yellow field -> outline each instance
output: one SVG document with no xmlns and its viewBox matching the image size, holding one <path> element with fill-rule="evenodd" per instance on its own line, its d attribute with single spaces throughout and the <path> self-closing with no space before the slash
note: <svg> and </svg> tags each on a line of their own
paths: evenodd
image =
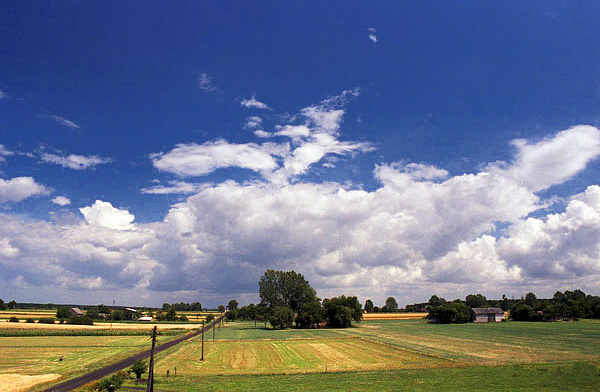
<svg viewBox="0 0 600 392">
<path fill-rule="evenodd" d="M 0 324 L 0 329 L 68 329 L 91 330 L 104 330 L 108 329 L 125 330 L 150 330 L 155 324 L 159 330 L 174 329 L 192 329 L 201 328 L 202 324 L 192 323 L 186 323 L 176 324 L 172 323 L 166 324 L 154 323 L 120 323 L 100 322 L 95 322 L 93 326 L 81 325 L 59 324 L 58 323 L 52 324 L 26 323 L 22 321 L 18 323 L 4 322 Z"/>
<path fill-rule="evenodd" d="M 363 319 L 368 321 L 369 320 L 401 320 L 422 319 L 427 317 L 428 313 L 363 313 Z"/>
<path fill-rule="evenodd" d="M 38 384 L 54 381 L 62 377 L 58 374 L 50 374 L 31 376 L 16 374 L 12 374 L 0 374 L 0 392 L 17 392 L 26 391 Z"/>
</svg>

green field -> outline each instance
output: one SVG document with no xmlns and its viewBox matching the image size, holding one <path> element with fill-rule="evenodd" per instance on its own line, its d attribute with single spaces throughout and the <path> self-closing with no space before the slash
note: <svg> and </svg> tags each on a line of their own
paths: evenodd
<svg viewBox="0 0 600 392">
<path fill-rule="evenodd" d="M 233 391 L 253 388 L 265 390 L 413 390 L 440 390 L 444 384 L 455 390 L 481 390 L 484 386 L 504 390 L 595 390 L 600 383 L 600 322 L 586 320 L 578 322 L 550 323 L 525 323 L 511 322 L 491 324 L 435 325 L 420 320 L 391 321 L 366 321 L 350 329 L 295 330 L 275 331 L 246 322 L 229 323 L 216 334 L 216 340 L 212 342 L 212 333 L 205 337 L 205 362 L 200 361 L 201 341 L 197 338 L 160 354 L 156 363 L 157 389 L 168 391 L 224 390 Z M 171 375 L 168 379 L 164 376 L 168 369 Z M 173 377 L 176 366 L 178 377 Z"/>
</svg>

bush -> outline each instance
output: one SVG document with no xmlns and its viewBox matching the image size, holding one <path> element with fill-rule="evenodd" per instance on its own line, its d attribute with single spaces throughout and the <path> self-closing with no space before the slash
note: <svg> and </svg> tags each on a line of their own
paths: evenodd
<svg viewBox="0 0 600 392">
<path fill-rule="evenodd" d="M 38 321 L 38 323 L 47 324 L 53 324 L 55 323 L 55 319 L 53 318 L 39 318 Z"/>
<path fill-rule="evenodd" d="M 129 372 L 134 373 L 135 373 L 137 379 L 140 379 L 142 375 L 143 374 L 148 371 L 148 364 L 143 360 L 139 360 L 135 362 L 134 362 L 132 366 L 130 367 Z"/>
<path fill-rule="evenodd" d="M 212 314 L 208 314 L 210 315 L 206 316 L 205 320 L 208 324 L 209 323 L 214 320 L 214 315 Z"/>
<path fill-rule="evenodd" d="M 68 319 L 70 316 L 70 312 L 68 308 L 66 307 L 59 307 L 57 310 L 56 317 L 60 319 Z"/>
<path fill-rule="evenodd" d="M 81 325 L 94 325 L 93 321 L 90 317 L 86 316 L 73 316 L 68 320 L 68 324 Z"/>
<path fill-rule="evenodd" d="M 35 323 L 35 319 L 33 318 L 27 318 L 26 321 L 26 323 Z"/>
<path fill-rule="evenodd" d="M 123 371 L 119 371 L 111 376 L 103 379 L 97 384 L 98 391 L 107 391 L 111 392 L 116 390 L 120 388 L 127 377 L 128 379 L 128 373 Z"/>
<path fill-rule="evenodd" d="M 357 298 L 353 296 L 349 297 L 343 296 L 323 300 L 323 306 L 328 326 L 342 328 L 350 327 L 352 320 L 359 322 L 362 318 L 362 310 Z"/>
<path fill-rule="evenodd" d="M 13 316 L 11 318 L 10 316 L 9 322 L 17 322 L 18 324 L 19 320 L 17 317 Z"/>
</svg>

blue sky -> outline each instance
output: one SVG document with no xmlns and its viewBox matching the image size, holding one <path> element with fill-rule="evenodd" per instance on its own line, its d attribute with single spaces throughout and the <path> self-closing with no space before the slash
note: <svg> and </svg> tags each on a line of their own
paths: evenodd
<svg viewBox="0 0 600 392">
<path fill-rule="evenodd" d="M 600 162 L 600 41 L 597 30 L 600 6 L 592 2 L 420 2 L 416 4 L 347 2 L 60 2 L 26 3 L 14 1 L 0 4 L 0 214 L 5 226 L 0 232 L 0 296 L 21 301 L 108 302 L 110 297 L 134 305 L 198 299 L 211 306 L 232 296 L 247 302 L 256 300 L 256 283 L 265 268 L 295 269 L 305 274 L 323 297 L 345 293 L 380 301 L 393 294 L 403 303 L 425 300 L 435 292 L 452 298 L 478 291 L 492 297 L 579 287 L 598 293 L 600 270 Z"/>
</svg>

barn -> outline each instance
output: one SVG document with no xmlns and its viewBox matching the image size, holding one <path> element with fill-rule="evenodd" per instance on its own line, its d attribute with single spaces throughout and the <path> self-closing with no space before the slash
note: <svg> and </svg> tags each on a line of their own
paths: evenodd
<svg viewBox="0 0 600 392">
<path fill-rule="evenodd" d="M 504 311 L 499 308 L 471 308 L 471 317 L 473 322 L 499 322 L 504 320 Z"/>
<path fill-rule="evenodd" d="M 79 308 L 75 307 L 69 309 L 70 315 L 71 317 L 84 316 L 84 312 Z"/>
</svg>

